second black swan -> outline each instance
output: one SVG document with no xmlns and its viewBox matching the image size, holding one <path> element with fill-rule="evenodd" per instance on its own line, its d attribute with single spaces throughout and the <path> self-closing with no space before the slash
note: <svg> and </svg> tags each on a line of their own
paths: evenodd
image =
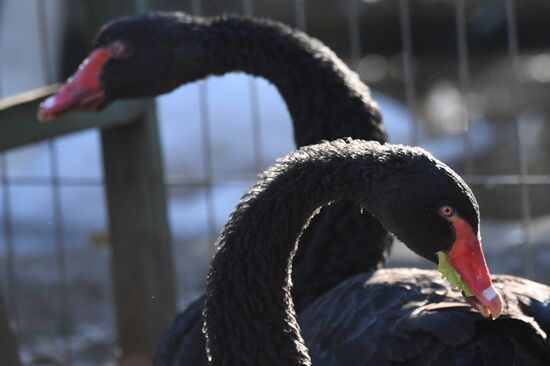
<svg viewBox="0 0 550 366">
<path fill-rule="evenodd" d="M 371 97 L 368 87 L 329 49 L 319 41 L 279 23 L 267 20 L 227 16 L 210 18 L 194 17 L 181 13 L 164 13 L 117 19 L 103 27 L 93 44 L 93 50 L 74 76 L 52 97 L 42 103 L 38 117 L 46 121 L 53 120 L 72 110 L 97 111 L 118 99 L 156 96 L 171 91 L 179 86 L 208 76 L 240 71 L 265 78 L 275 85 L 285 101 L 292 119 L 296 146 L 301 146 L 346 137 L 383 142 L 387 140 L 378 106 Z M 340 202 L 324 209 L 301 239 L 303 244 L 295 259 L 294 275 L 296 304 L 300 308 L 348 276 L 381 266 L 392 239 L 381 225 L 349 202 Z M 363 245 L 368 241 L 372 246 Z"/>
<path fill-rule="evenodd" d="M 116 99 L 154 96 L 170 91 L 179 86 L 208 76 L 240 71 L 266 78 L 276 86 L 286 103 L 292 119 L 296 144 L 300 146 L 343 137 L 350 137 L 383 142 L 387 140 L 378 107 L 371 97 L 368 87 L 331 51 L 319 41 L 279 23 L 266 20 L 235 17 L 201 18 L 179 13 L 167 14 L 156 14 L 118 19 L 105 26 L 94 41 L 93 51 L 78 71 L 56 95 L 43 103 L 39 115 L 42 120 L 52 120 L 71 110 L 98 111 Z M 293 272 L 293 297 L 298 310 L 302 309 L 314 299 L 346 278 L 382 265 L 392 242 L 391 236 L 376 220 L 349 201 L 340 201 L 322 209 L 301 237 L 302 244 L 295 257 Z M 156 356 L 157 364 L 205 365 L 204 342 L 200 342 L 202 322 L 201 311 L 204 301 L 202 296 L 181 313 L 163 337 Z"/>
</svg>

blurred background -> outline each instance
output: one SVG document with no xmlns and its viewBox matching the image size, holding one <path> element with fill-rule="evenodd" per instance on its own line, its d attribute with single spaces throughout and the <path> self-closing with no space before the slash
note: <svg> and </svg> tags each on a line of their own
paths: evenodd
<svg viewBox="0 0 550 366">
<path fill-rule="evenodd" d="M 382 111 L 391 142 L 423 146 L 459 172 L 473 188 L 481 207 L 483 243 L 492 272 L 519 275 L 550 285 L 550 122 L 550 41 L 550 2 L 542 0 L 524 2 L 509 0 L 385 0 L 217 0 L 197 1 L 149 0 L 146 5 L 152 10 L 179 10 L 196 14 L 246 13 L 275 19 L 303 30 L 324 42 L 351 66 L 371 88 Z M 0 282 L 12 326 L 16 329 L 24 364 L 49 365 L 66 364 L 109 365 L 116 356 L 116 335 L 109 258 L 109 239 L 99 132 L 94 129 L 3 152 L 0 157 Z M 178 305 L 180 309 L 202 291 L 213 242 L 242 193 L 256 180 L 256 174 L 293 149 L 292 130 L 288 112 L 276 89 L 265 80 L 234 73 L 185 86 L 156 100 L 160 128 L 177 285 Z M 91 0 L 0 0 L 0 96 L 6 97 L 66 79 L 88 53 L 92 35 L 88 22 Z M 432 268 L 398 243 L 388 265 Z"/>
</svg>

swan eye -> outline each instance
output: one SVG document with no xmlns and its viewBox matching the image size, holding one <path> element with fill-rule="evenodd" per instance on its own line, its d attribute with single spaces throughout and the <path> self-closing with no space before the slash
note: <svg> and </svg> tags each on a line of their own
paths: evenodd
<svg viewBox="0 0 550 366">
<path fill-rule="evenodd" d="M 127 57 L 127 48 L 125 44 L 123 42 L 119 41 L 115 41 L 110 44 L 109 48 L 113 57 L 116 58 L 123 58 Z"/>
<path fill-rule="evenodd" d="M 448 205 L 444 205 L 440 207 L 438 211 L 440 216 L 447 218 L 452 217 L 454 214 L 454 210 L 452 206 Z"/>
</svg>

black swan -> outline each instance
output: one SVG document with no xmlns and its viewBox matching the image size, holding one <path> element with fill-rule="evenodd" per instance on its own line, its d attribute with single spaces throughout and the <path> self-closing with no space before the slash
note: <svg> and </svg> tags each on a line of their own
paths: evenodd
<svg viewBox="0 0 550 366">
<path fill-rule="evenodd" d="M 387 140 L 378 106 L 372 99 L 368 87 L 329 49 L 320 42 L 282 24 L 273 21 L 236 17 L 201 18 L 179 13 L 168 13 L 122 18 L 107 24 L 99 33 L 93 44 L 94 49 L 78 71 L 56 95 L 42 103 L 38 116 L 43 121 L 52 120 L 71 110 L 98 111 L 116 99 L 156 96 L 170 91 L 181 85 L 209 76 L 239 71 L 263 77 L 275 85 L 284 99 L 292 118 L 296 145 L 301 146 L 346 137 L 383 142 Z M 297 254 L 294 267 L 295 303 L 300 308 L 348 276 L 381 266 L 392 241 L 386 230 L 379 223 L 350 202 L 339 202 L 323 209 L 303 236 L 301 249 Z M 372 246 L 363 245 L 367 240 Z"/>
<path fill-rule="evenodd" d="M 241 18 L 224 18 L 210 19 L 194 18 L 179 14 L 162 16 L 157 15 L 119 20 L 102 30 L 88 63 L 56 97 L 44 103 L 39 115 L 46 120 L 53 119 L 70 109 L 97 110 L 116 98 L 157 95 L 183 83 L 214 73 L 241 70 L 268 78 L 278 87 L 288 104 L 295 126 L 295 137 L 298 145 L 347 135 L 384 141 L 385 137 L 377 107 L 371 99 L 367 87 L 331 52 L 319 42 L 277 23 Z M 389 245 L 389 237 L 376 221 L 354 209 L 350 202 L 342 202 L 324 208 L 312 221 L 301 237 L 293 268 L 293 298 L 298 310 L 302 309 L 315 298 L 345 278 L 372 268 L 382 261 Z M 206 364 L 201 333 L 202 320 L 199 315 L 204 303 L 203 296 L 181 314 L 164 336 L 157 351 L 156 360 L 157 365 L 193 365 Z M 436 275 L 432 272 L 433 285 L 411 281 L 409 287 L 422 288 L 423 301 L 436 300 L 441 288 Z M 296 64 L 285 62 L 265 62 L 278 53 L 280 58 L 286 54 L 297 59 Z M 109 58 L 118 58 L 119 69 L 102 68 Z M 402 302 L 396 301 L 393 305 L 411 309 L 411 301 L 401 296 Z M 305 336 L 320 330 L 308 324 L 305 329 Z M 395 272 L 397 282 L 402 283 L 404 269 Z M 139 71 L 147 68 L 159 74 L 145 76 Z M 384 271 L 384 284 L 390 284 L 390 272 Z M 213 52 L 220 52 L 215 62 L 207 59 Z M 150 54 L 157 56 L 156 66 L 151 68 Z M 204 48 L 191 41 L 194 37 L 203 42 Z M 197 65 L 191 65 L 184 57 L 193 57 Z M 163 44 L 175 44 L 175 49 L 166 49 Z M 482 318 L 475 316 L 471 322 L 478 322 Z M 232 58 L 218 58 L 222 53 Z M 362 312 L 362 318 L 368 317 L 368 312 Z M 177 70 L 180 64 L 187 70 Z M 367 298 L 368 292 L 358 294 Z M 275 42 L 261 42 L 273 38 Z M 214 37 L 225 37 L 222 42 Z M 404 357 L 396 351 L 395 357 Z M 304 322 L 312 317 L 303 316 Z M 172 71 L 167 73 L 163 66 Z M 374 305 L 381 300 L 373 300 Z M 220 33 L 223 28 L 227 34 Z"/>
<path fill-rule="evenodd" d="M 264 77 L 276 86 L 286 102 L 293 122 L 295 142 L 299 146 L 349 136 L 355 138 L 385 142 L 386 137 L 378 107 L 371 97 L 368 87 L 330 50 L 319 41 L 279 23 L 265 20 L 234 17 L 202 18 L 178 14 L 155 14 L 116 20 L 101 30 L 94 44 L 94 50 L 78 72 L 56 96 L 44 102 L 39 113 L 40 120 L 52 120 L 71 110 L 100 110 L 115 99 L 160 95 L 186 83 L 212 75 L 240 71 Z M 380 224 L 350 201 L 340 201 L 322 209 L 302 235 L 300 249 L 296 255 L 293 268 L 294 302 L 298 311 L 314 299 L 346 278 L 382 266 L 393 239 Z M 157 362 L 173 363 L 176 358 L 182 364 L 194 365 L 207 364 L 202 339 L 202 319 L 200 315 L 204 300 L 203 296 L 190 305 L 177 319 L 161 340 L 157 355 Z"/>
<path fill-rule="evenodd" d="M 204 313 L 208 355 L 211 365 L 311 365 L 311 360 L 301 335 L 290 294 L 291 285 L 290 270 L 299 235 L 316 209 L 334 200 L 347 199 L 354 201 L 373 215 L 412 250 L 423 257 L 434 262 L 447 261 L 449 274 L 460 275 L 462 289 L 473 294 L 469 299 L 478 308 L 496 318 L 502 313 L 501 298 L 493 287 L 480 244 L 478 207 L 472 192 L 456 173 L 421 149 L 347 139 L 307 146 L 279 160 L 248 193 L 244 195 L 218 239 L 218 250 L 212 261 L 207 283 L 207 296 Z M 328 323 L 337 324 L 348 317 L 355 317 L 358 322 L 350 325 L 351 334 L 344 328 L 345 334 L 323 334 L 329 338 L 354 337 L 353 330 L 368 326 L 375 318 L 362 318 L 357 312 L 362 304 L 347 308 L 325 308 L 332 318 Z M 370 356 L 359 347 L 352 347 L 345 357 L 354 365 L 368 364 Z M 316 301 L 332 301 L 336 304 L 349 293 L 339 286 Z M 326 343 L 324 337 L 309 341 L 328 352 L 339 344 Z M 392 294 L 377 300 L 386 302 L 399 301 Z M 304 318 L 310 310 L 311 306 L 301 312 Z M 437 323 L 438 318 L 427 319 Z"/>
</svg>

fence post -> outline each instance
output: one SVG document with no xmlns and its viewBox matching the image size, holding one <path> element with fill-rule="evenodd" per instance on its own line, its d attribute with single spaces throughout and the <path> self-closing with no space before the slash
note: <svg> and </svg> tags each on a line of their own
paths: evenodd
<svg viewBox="0 0 550 366">
<path fill-rule="evenodd" d="M 7 315 L 6 308 L 2 296 L 0 296 L 0 365 L 11 366 L 20 366 L 21 364 L 19 358 L 18 349 L 16 341 L 14 336 L 9 326 L 9 321 Z"/>
<path fill-rule="evenodd" d="M 168 225 L 163 169 L 157 122 L 155 116 L 154 101 L 149 101 L 148 112 L 133 123 L 103 130 L 101 135 L 112 248 L 112 270 L 119 345 L 122 351 L 121 365 L 150 365 L 152 352 L 162 330 L 168 325 L 175 313 L 175 293 L 170 236 Z"/>
<path fill-rule="evenodd" d="M 162 330 L 169 324 L 175 313 L 175 291 L 170 238 L 167 216 L 163 169 L 154 102 L 148 101 L 147 113 L 132 123 L 102 130 L 101 136 L 111 239 L 113 288 L 119 347 L 122 353 L 121 365 L 141 366 L 151 364 L 152 354 Z M 102 24 L 118 16 L 145 11 L 146 3 L 141 0 L 99 1 L 88 0 L 86 4 L 87 18 L 87 33 L 94 34 Z"/>
</svg>

